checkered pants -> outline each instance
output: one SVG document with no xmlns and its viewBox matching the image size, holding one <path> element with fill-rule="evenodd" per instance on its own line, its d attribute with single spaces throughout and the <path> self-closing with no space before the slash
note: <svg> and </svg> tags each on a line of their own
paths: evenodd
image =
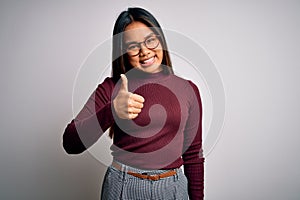
<svg viewBox="0 0 300 200">
<path fill-rule="evenodd" d="M 101 200 L 166 200 L 188 200 L 187 184 L 187 180 L 181 169 L 177 169 L 177 175 L 172 176 L 155 181 L 143 179 L 130 175 L 123 171 L 119 171 L 112 166 L 109 166 L 105 175 L 102 187 Z M 125 171 L 132 171 L 138 173 L 146 173 L 150 175 L 160 174 L 169 171 L 167 170 L 142 170 L 124 165 L 121 167 L 125 167 Z"/>
</svg>

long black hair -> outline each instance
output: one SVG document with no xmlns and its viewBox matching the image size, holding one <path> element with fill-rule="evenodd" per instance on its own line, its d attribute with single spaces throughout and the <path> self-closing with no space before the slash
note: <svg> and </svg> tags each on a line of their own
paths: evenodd
<svg viewBox="0 0 300 200">
<path fill-rule="evenodd" d="M 127 56 L 124 52 L 124 46 L 123 33 L 128 25 L 135 21 L 141 22 L 150 28 L 158 37 L 162 46 L 163 52 L 163 56 L 162 63 L 164 73 L 169 74 L 173 74 L 172 64 L 170 58 L 165 37 L 161 28 L 158 22 L 153 15 L 144 9 L 136 7 L 126 9 L 128 10 L 121 12 L 116 21 L 114 27 L 113 31 L 112 62 L 112 79 L 116 82 L 120 79 L 120 75 L 125 73 L 129 71 L 132 67 L 130 65 L 128 61 Z M 114 128 L 116 124 L 113 124 L 109 131 L 109 135 L 112 139 L 114 132 Z"/>
<path fill-rule="evenodd" d="M 136 7 L 126 9 L 128 10 L 121 12 L 116 21 L 114 26 L 113 33 L 112 59 L 112 76 L 114 80 L 118 80 L 120 78 L 120 74 L 124 74 L 132 68 L 128 63 L 126 54 L 124 54 L 123 33 L 128 25 L 134 21 L 138 21 L 143 23 L 147 26 L 151 28 L 154 33 L 159 36 L 163 51 L 163 56 L 162 65 L 169 67 L 162 67 L 165 73 L 173 74 L 172 66 L 164 34 L 158 22 L 153 15 L 144 9 Z"/>
</svg>

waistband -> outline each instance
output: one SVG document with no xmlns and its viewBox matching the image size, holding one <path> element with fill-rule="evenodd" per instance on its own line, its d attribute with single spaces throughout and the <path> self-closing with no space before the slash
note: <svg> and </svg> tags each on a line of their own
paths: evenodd
<svg viewBox="0 0 300 200">
<path fill-rule="evenodd" d="M 176 168 L 177 169 L 167 169 L 159 170 L 161 169 L 155 170 L 147 170 L 135 168 L 124 164 L 117 161 L 113 161 L 111 165 L 113 167 L 118 170 L 126 173 L 132 176 L 134 176 L 142 179 L 155 180 L 153 181 L 159 180 L 163 178 L 165 178 L 176 175 L 180 169 Z"/>
</svg>

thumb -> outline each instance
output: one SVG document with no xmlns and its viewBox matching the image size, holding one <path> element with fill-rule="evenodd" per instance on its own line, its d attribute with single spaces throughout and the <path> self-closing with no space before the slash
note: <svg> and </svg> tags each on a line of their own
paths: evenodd
<svg viewBox="0 0 300 200">
<path fill-rule="evenodd" d="M 120 90 L 126 90 L 124 91 L 128 92 L 128 81 L 127 77 L 123 74 L 119 75 L 121 76 L 122 81 L 121 85 Z"/>
</svg>

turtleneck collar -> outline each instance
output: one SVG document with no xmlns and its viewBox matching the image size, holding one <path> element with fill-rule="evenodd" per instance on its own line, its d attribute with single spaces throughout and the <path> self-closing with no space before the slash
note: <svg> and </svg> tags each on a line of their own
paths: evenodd
<svg viewBox="0 0 300 200">
<path fill-rule="evenodd" d="M 168 78 L 170 74 L 168 73 L 166 69 L 163 68 L 161 71 L 153 73 L 146 72 L 136 68 L 132 68 L 131 70 L 126 73 L 126 76 L 131 79 L 163 79 Z"/>
</svg>

